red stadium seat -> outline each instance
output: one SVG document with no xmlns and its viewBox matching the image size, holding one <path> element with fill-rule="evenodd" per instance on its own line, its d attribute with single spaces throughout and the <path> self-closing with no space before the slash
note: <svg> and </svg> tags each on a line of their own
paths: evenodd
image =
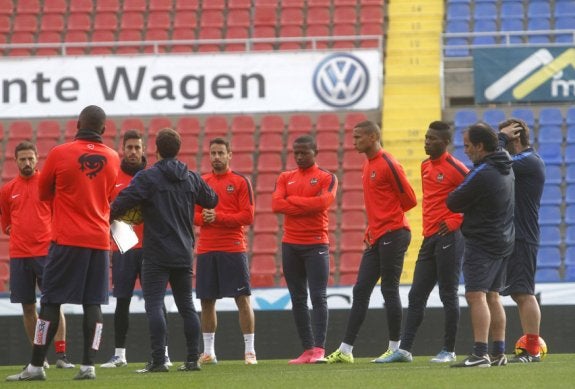
<svg viewBox="0 0 575 389">
<path fill-rule="evenodd" d="M 271 7 L 269 6 L 263 7 L 264 6 L 255 8 L 254 19 L 254 26 L 262 26 L 275 27 L 277 18 L 276 15 L 277 14 L 276 7 Z"/>
<path fill-rule="evenodd" d="M 259 233 L 270 233 L 277 234 L 279 227 L 278 220 L 278 216 L 274 213 L 258 213 L 254 219 L 254 232 L 259 235 Z M 259 175 L 258 178 L 259 181 Z"/>
<path fill-rule="evenodd" d="M 144 41 L 165 41 L 169 40 L 169 35 L 168 30 L 164 29 L 147 29 L 144 35 Z M 168 51 L 168 45 L 160 44 L 162 45 L 158 45 L 158 52 L 163 53 Z M 153 45 L 144 46 L 144 52 L 149 53 L 153 53 L 155 49 Z"/>
<path fill-rule="evenodd" d="M 277 173 L 283 170 L 283 164 L 281 155 L 277 153 L 272 153 L 266 152 L 264 153 L 260 153 L 257 164 L 257 171 L 261 173 Z"/>
<path fill-rule="evenodd" d="M 64 14 L 49 14 L 42 17 L 41 26 L 40 32 L 54 31 L 59 32 L 63 31 L 65 26 L 64 21 Z"/>
<path fill-rule="evenodd" d="M 340 255 L 340 267 L 339 265 L 340 274 L 353 274 L 358 272 L 359 266 L 361 262 L 363 246 L 362 239 L 363 234 L 364 233 L 360 232 L 352 238 L 360 238 L 360 245 L 354 250 L 345 252 Z M 351 233 L 348 233 L 342 236 L 345 240 L 345 236 L 351 236 Z"/>
<path fill-rule="evenodd" d="M 52 0 L 48 1 L 44 1 L 43 8 L 43 14 L 44 18 L 47 14 L 57 14 L 64 15 L 66 12 L 67 7 L 67 3 L 66 0 Z"/>
<path fill-rule="evenodd" d="M 11 16 L 9 15 L 1 15 L 0 13 L 0 33 L 10 33 L 11 29 Z"/>
<path fill-rule="evenodd" d="M 248 28 L 244 27 L 228 27 L 226 31 L 226 39 L 238 39 L 245 40 L 249 38 Z M 237 43 L 229 43 L 225 44 L 225 51 L 246 51 L 246 46 L 245 42 L 239 42 Z"/>
<path fill-rule="evenodd" d="M 280 26 L 303 26 L 304 24 L 303 10 L 298 8 L 291 9 L 283 9 L 281 13 L 280 20 Z"/>
<path fill-rule="evenodd" d="M 362 172 L 358 170 L 352 170 L 348 171 L 345 171 L 340 182 L 340 185 L 343 191 L 354 190 L 363 190 L 362 179 Z"/>
<path fill-rule="evenodd" d="M 105 31 L 96 31 L 92 34 L 91 41 L 94 42 L 114 42 L 116 41 L 114 32 L 107 30 L 103 30 Z M 121 37 L 117 40 L 122 41 L 126 41 L 131 40 L 133 39 L 127 39 L 121 32 Z M 134 32 L 129 32 L 132 33 Z"/>
<path fill-rule="evenodd" d="M 38 133 L 36 135 L 38 140 L 43 139 L 50 139 L 59 140 L 61 136 L 61 132 L 60 123 L 55 120 L 43 120 L 38 123 L 36 132 Z"/>
<path fill-rule="evenodd" d="M 144 14 L 141 12 L 125 12 L 121 15 L 120 28 L 122 32 L 126 30 L 133 30 L 142 31 L 144 27 Z"/>
<path fill-rule="evenodd" d="M 318 7 L 323 8 L 329 8 L 331 4 L 331 1 L 329 0 L 307 0 L 307 4 L 308 8 Z"/>
<path fill-rule="evenodd" d="M 176 125 L 176 129 L 182 134 L 190 134 L 199 135 L 201 131 L 200 123 L 197 118 L 193 117 L 183 117 L 178 120 Z"/>
<path fill-rule="evenodd" d="M 231 10 L 239 9 L 248 10 L 251 8 L 252 4 L 251 5 L 251 0 L 228 0 L 228 8 L 231 12 Z"/>
<path fill-rule="evenodd" d="M 199 0 L 175 0 L 174 8 L 172 8 L 176 11 L 191 10 L 197 10 L 201 7 L 199 5 Z"/>
<path fill-rule="evenodd" d="M 339 159 L 338 155 L 337 150 L 327 150 L 323 147 L 317 156 L 316 160 L 318 164 L 321 168 L 329 170 L 330 172 L 337 173 L 339 166 Z"/>
<path fill-rule="evenodd" d="M 220 116 L 216 115 L 214 116 L 210 116 L 205 120 L 204 127 L 204 132 L 205 136 L 209 138 L 209 139 L 220 136 L 221 137 L 226 137 L 228 132 L 228 124 L 226 116 Z"/>
<path fill-rule="evenodd" d="M 21 140 L 33 140 L 33 130 L 32 126 L 30 122 L 25 120 L 19 120 L 11 123 L 8 129 L 8 139 Z"/>
<path fill-rule="evenodd" d="M 367 120 L 367 116 L 365 114 L 361 113 L 348 113 L 345 118 L 344 125 L 344 129 L 347 131 L 351 131 L 355 126 L 357 124 L 363 121 Z"/>
<path fill-rule="evenodd" d="M 26 14 L 16 14 L 13 18 L 13 26 L 12 28 L 13 32 L 28 32 L 35 33 L 38 29 L 38 23 L 36 15 Z"/>
<path fill-rule="evenodd" d="M 349 273 L 342 274 L 340 275 L 338 285 L 343 286 L 353 285 L 356 283 L 357 279 L 357 269 L 356 271 Z"/>
<path fill-rule="evenodd" d="M 330 37 L 329 29 L 327 25 L 308 25 L 306 33 L 306 36 L 311 37 Z M 312 43 L 311 41 L 309 45 L 313 47 L 314 43 L 316 48 L 327 48 L 328 46 L 327 40 L 323 39 L 319 39 Z"/>
<path fill-rule="evenodd" d="M 355 37 L 356 33 L 355 26 L 351 24 L 340 24 L 334 26 L 333 31 L 333 37 L 342 37 L 346 36 L 351 38 L 345 39 L 334 39 L 332 47 L 337 48 L 354 48 L 356 45 L 356 41 Z"/>
<path fill-rule="evenodd" d="M 197 13 L 194 11 L 181 11 L 174 14 L 173 26 L 174 30 L 179 29 L 195 29 L 197 25 Z"/>
<path fill-rule="evenodd" d="M 362 6 L 360 13 L 360 23 L 363 24 L 368 23 L 372 23 L 383 24 L 383 8 L 378 6 Z"/>
<path fill-rule="evenodd" d="M 254 50 L 273 50 L 274 40 L 270 38 L 275 38 L 276 34 L 275 27 L 267 26 L 255 26 L 253 30 L 253 38 L 266 38 L 268 42 L 257 42 L 253 44 Z"/>
<path fill-rule="evenodd" d="M 38 0 L 18 0 L 16 8 L 16 12 L 18 15 L 25 14 L 32 14 L 36 15 L 40 13 L 41 12 L 40 1 Z"/>
<path fill-rule="evenodd" d="M 49 31 L 39 31 L 37 42 L 41 44 L 52 43 L 58 43 L 62 42 L 61 32 Z M 37 47 L 35 55 L 38 56 L 42 56 L 59 55 L 61 52 L 60 48 L 56 45 L 52 47 Z"/>
<path fill-rule="evenodd" d="M 259 233 L 254 235 L 254 238 L 252 246 L 252 251 L 254 255 L 259 254 L 271 254 L 275 255 L 278 249 L 277 233 Z"/>
<path fill-rule="evenodd" d="M 97 14 L 104 12 L 106 13 L 109 12 L 117 12 L 120 8 L 120 1 L 118 0 L 99 0 L 95 2 L 96 4 L 96 8 Z"/>
<path fill-rule="evenodd" d="M 304 7 L 304 0 L 282 0 L 282 10 L 293 8 L 303 9 Z"/>
<path fill-rule="evenodd" d="M 307 16 L 307 25 L 319 25 L 328 26 L 330 23 L 330 16 L 329 7 L 325 8 L 309 8 L 308 5 Z"/>
<path fill-rule="evenodd" d="M 363 191 L 357 190 L 351 190 L 342 192 L 342 207 L 343 211 L 354 210 L 361 210 L 365 209 Z"/>
<path fill-rule="evenodd" d="M 172 1 L 158 0 L 149 0 L 149 7 L 150 13 L 157 11 L 172 11 Z"/>
<path fill-rule="evenodd" d="M 156 135 L 158 131 L 164 128 L 172 128 L 172 123 L 170 119 L 165 117 L 156 117 L 151 119 L 148 128 L 147 136 L 154 135 Z"/>
<path fill-rule="evenodd" d="M 247 28 L 251 26 L 250 17 L 250 11 L 246 9 L 232 9 L 228 11 L 227 18 L 227 24 L 228 28 L 231 27 L 242 27 Z"/>
<path fill-rule="evenodd" d="M 316 130 L 318 133 L 323 132 L 334 133 L 338 133 L 340 128 L 340 122 L 339 117 L 335 114 L 320 114 L 316 120 Z"/>
<path fill-rule="evenodd" d="M 54 139 L 39 139 L 36 141 L 36 145 L 38 152 L 38 154 L 40 158 L 45 158 L 50 150 L 59 143 L 58 142 L 58 141 Z"/>
<path fill-rule="evenodd" d="M 357 17 L 356 12 L 355 6 L 345 6 L 341 7 L 336 7 L 334 11 L 333 18 L 333 23 L 334 27 L 340 24 L 348 24 L 355 25 Z"/>
<path fill-rule="evenodd" d="M 64 41 L 68 43 L 73 43 L 77 44 L 89 42 L 88 41 L 87 33 L 84 31 L 66 31 Z M 66 47 L 66 54 L 71 55 L 80 55 L 85 53 L 86 46 L 82 46 L 72 47 Z"/>
<path fill-rule="evenodd" d="M 233 170 L 249 176 L 251 175 L 254 169 L 254 161 L 253 152 L 235 152 L 234 150 L 233 155 L 232 168 Z"/>
<path fill-rule="evenodd" d="M 282 37 L 303 37 L 303 31 L 301 26 L 297 25 L 292 25 L 294 26 L 284 26 L 280 28 L 279 32 L 279 36 Z M 294 43 L 298 44 L 301 42 L 281 42 L 284 43 Z"/>
<path fill-rule="evenodd" d="M 223 29 L 224 25 L 224 20 L 223 11 L 214 9 L 210 10 L 206 10 L 202 12 L 202 16 L 200 20 L 200 26 L 203 28 L 214 28 Z"/>
<path fill-rule="evenodd" d="M 14 11 L 14 7 L 13 2 L 12 0 L 0 0 L 0 15 L 13 15 Z M 9 28 L 9 23 L 8 26 Z"/>
<path fill-rule="evenodd" d="M 364 210 L 348 210 L 343 212 L 342 219 L 341 227 L 342 229 L 342 233 L 352 230 L 361 231 L 363 232 L 365 230 L 367 223 L 367 219 Z"/>
<path fill-rule="evenodd" d="M 89 14 L 79 13 L 76 14 L 71 14 L 69 15 L 66 23 L 67 27 L 67 32 L 74 31 L 80 31 L 85 32 L 90 31 L 91 27 L 91 22 Z"/>
<path fill-rule="evenodd" d="M 232 146 L 233 155 L 234 161 L 236 156 L 236 152 L 248 152 L 253 153 L 255 150 L 255 143 L 253 134 L 247 134 L 243 133 L 235 134 L 232 132 L 231 146 Z"/>
<path fill-rule="evenodd" d="M 256 183 L 256 191 L 259 195 L 259 193 L 269 193 L 273 192 L 278 175 L 278 173 L 268 173 L 258 172 Z M 277 220 L 276 223 L 277 225 Z"/>
<path fill-rule="evenodd" d="M 123 0 L 123 6 L 122 8 L 124 12 L 136 11 L 142 13 L 146 11 L 147 5 L 147 1 L 145 0 Z"/>
<path fill-rule="evenodd" d="M 172 37 L 173 41 L 179 41 L 194 40 L 196 39 L 195 30 L 190 28 L 179 28 L 173 30 Z M 178 43 L 176 44 L 172 43 L 171 52 L 191 52 L 193 49 L 193 45 L 190 43 L 184 44 Z"/>
<path fill-rule="evenodd" d="M 218 10 L 222 11 L 227 8 L 226 7 L 226 0 L 211 0 L 207 1 L 203 1 L 202 4 L 202 9 L 205 10 Z"/>
<path fill-rule="evenodd" d="M 271 132 L 278 133 L 283 133 L 285 126 L 284 120 L 281 116 L 277 115 L 267 115 L 262 118 L 260 124 L 260 134 Z"/>
<path fill-rule="evenodd" d="M 253 134 L 255 131 L 255 124 L 253 116 L 247 115 L 241 115 L 239 116 L 234 116 L 231 123 L 231 128 L 232 134 L 242 133 Z"/>
<path fill-rule="evenodd" d="M 267 132 L 269 133 L 260 133 L 259 140 L 259 147 L 260 151 L 275 152 L 283 152 L 283 134 L 279 133 Z"/>
<path fill-rule="evenodd" d="M 122 134 L 123 133 L 127 130 L 136 130 L 140 131 L 140 133 L 144 134 L 145 132 L 145 126 L 141 119 L 134 118 L 130 118 L 122 121 L 121 130 Z"/>
<path fill-rule="evenodd" d="M 357 3 L 357 0 L 333 0 L 333 4 L 335 7 L 348 6 L 355 7 Z M 361 3 L 361 0 L 360 1 Z"/>
<path fill-rule="evenodd" d="M 296 114 L 291 116 L 290 116 L 288 124 L 288 133 L 299 132 L 307 133 L 311 133 L 313 125 L 312 120 L 310 116 L 305 114 Z"/>
<path fill-rule="evenodd" d="M 270 287 L 274 286 L 276 274 L 277 274 L 277 267 L 275 257 L 275 253 L 270 253 L 268 254 L 254 254 L 252 257 L 250 267 L 250 283 L 252 287 Z"/>
<path fill-rule="evenodd" d="M 118 19 L 116 13 L 106 12 L 100 12 L 95 15 L 94 24 L 94 31 L 103 30 L 116 31 L 118 24 Z"/>
<path fill-rule="evenodd" d="M 70 1 L 69 7 L 70 11 L 71 14 L 80 13 L 90 14 L 92 12 L 93 8 L 93 1 L 91 0 L 73 0 L 75 1 Z"/>
<path fill-rule="evenodd" d="M 325 150 L 328 151 L 333 151 L 337 152 L 340 148 L 339 135 L 338 133 L 324 132 L 318 132 L 316 135 L 316 142 L 321 153 Z"/>
<path fill-rule="evenodd" d="M 218 28 L 213 28 L 203 27 L 199 32 L 198 39 L 203 40 L 218 40 L 222 39 L 222 29 Z M 220 51 L 219 43 L 209 43 L 203 42 L 198 45 L 198 51 Z"/>
<path fill-rule="evenodd" d="M 160 29 L 169 30 L 171 26 L 171 19 L 169 11 L 150 11 L 147 18 L 147 29 Z"/>
</svg>

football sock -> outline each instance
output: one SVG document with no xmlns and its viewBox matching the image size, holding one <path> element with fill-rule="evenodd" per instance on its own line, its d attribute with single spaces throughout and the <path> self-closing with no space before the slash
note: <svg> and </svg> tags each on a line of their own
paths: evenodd
<svg viewBox="0 0 575 389">
<path fill-rule="evenodd" d="M 352 354 L 353 346 L 345 343 L 341 343 L 340 347 L 339 348 L 340 351 L 345 354 L 350 355 Z"/>
<path fill-rule="evenodd" d="M 94 362 L 95 356 L 100 346 L 103 323 L 103 317 L 100 305 L 94 304 L 84 304 L 83 307 L 84 312 L 83 319 L 83 332 L 84 350 L 83 354 L 82 365 L 93 366 Z"/>
<path fill-rule="evenodd" d="M 215 355 L 215 333 L 203 333 L 204 349 L 204 354 L 213 355 L 211 356 Z"/>
<path fill-rule="evenodd" d="M 394 351 L 398 350 L 400 345 L 400 341 L 391 341 L 390 339 L 388 348 Z"/>
<path fill-rule="evenodd" d="M 129 310 L 131 298 L 117 298 L 115 311 L 114 318 L 114 325 L 115 347 L 118 348 L 126 348 L 126 340 L 127 334 L 129 327 Z"/>
<path fill-rule="evenodd" d="M 526 334 L 526 347 L 527 351 L 529 354 L 534 356 L 539 355 L 540 351 L 539 336 L 538 334 Z"/>
<path fill-rule="evenodd" d="M 124 348 L 115 348 L 115 355 L 124 360 L 126 360 L 126 349 Z"/>
<path fill-rule="evenodd" d="M 169 359 L 168 346 L 166 346 L 165 349 L 165 353 L 166 359 Z"/>
<path fill-rule="evenodd" d="M 255 334 L 251 333 L 253 334 L 243 334 L 245 346 L 245 353 L 255 353 L 254 342 Z"/>
<path fill-rule="evenodd" d="M 473 350 L 473 354 L 477 356 L 481 357 L 487 354 L 488 348 L 487 343 L 479 342 L 475 342 L 474 345 Z"/>
<path fill-rule="evenodd" d="M 56 341 L 54 342 L 55 350 L 56 353 L 65 355 L 66 353 L 66 341 L 64 340 L 60 340 L 62 341 Z"/>
<path fill-rule="evenodd" d="M 493 341 L 492 346 L 492 355 L 499 355 L 504 353 L 505 351 L 505 341 Z"/>
<path fill-rule="evenodd" d="M 54 338 L 57 331 L 60 318 L 60 304 L 41 304 L 41 308 L 36 327 L 32 357 L 31 362 L 32 365 L 38 367 L 42 367 L 47 353 L 48 347 Z"/>
</svg>

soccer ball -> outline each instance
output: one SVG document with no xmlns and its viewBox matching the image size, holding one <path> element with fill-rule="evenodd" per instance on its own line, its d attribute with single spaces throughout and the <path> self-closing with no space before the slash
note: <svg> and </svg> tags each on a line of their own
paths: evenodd
<svg viewBox="0 0 575 389">
<path fill-rule="evenodd" d="M 143 222 L 142 214 L 140 206 L 136 206 L 128 211 L 118 218 L 118 220 L 120 220 L 131 225 L 135 225 L 140 224 Z"/>
<path fill-rule="evenodd" d="M 515 353 L 516 355 L 520 354 L 522 350 L 526 349 L 526 345 L 527 341 L 526 339 L 526 335 L 524 335 L 518 339 L 515 345 Z M 548 352 L 548 349 L 546 343 L 542 337 L 539 337 L 540 351 L 540 356 L 542 360 L 543 360 Z"/>
</svg>

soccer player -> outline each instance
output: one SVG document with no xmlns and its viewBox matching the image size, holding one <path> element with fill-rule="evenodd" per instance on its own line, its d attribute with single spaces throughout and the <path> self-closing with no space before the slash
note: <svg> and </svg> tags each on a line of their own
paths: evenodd
<svg viewBox="0 0 575 389">
<path fill-rule="evenodd" d="M 165 347 L 167 327 L 163 308 L 167 284 L 170 283 L 177 308 L 183 319 L 187 350 L 186 362 L 178 369 L 184 371 L 192 371 L 201 370 L 198 364 L 199 352 L 200 326 L 199 318 L 193 303 L 191 279 L 192 273 L 192 253 L 194 242 L 193 228 L 194 208 L 196 203 L 205 208 L 212 209 L 217 205 L 218 197 L 199 175 L 189 171 L 187 166 L 176 159 L 181 146 L 181 139 L 178 132 L 168 127 L 159 131 L 156 138 L 156 154 L 158 161 L 151 168 L 141 171 L 134 176 L 129 186 L 120 192 L 112 204 L 111 218 L 118 218 L 136 206 L 140 206 L 144 223 L 143 260 L 142 267 L 142 287 L 149 327 L 152 352 L 152 361 L 138 373 L 168 372 L 169 368 L 166 364 Z"/>
<path fill-rule="evenodd" d="M 450 365 L 454 367 L 488 367 L 492 365 L 505 365 L 507 361 L 504 353 L 506 318 L 499 292 L 504 285 L 507 259 L 513 250 L 515 237 L 513 217 L 514 213 L 514 175 L 511 165 L 511 159 L 507 151 L 498 150 L 498 141 L 496 133 L 485 123 L 478 123 L 469 127 L 464 133 L 464 150 L 474 166 L 461 184 L 447 196 L 447 206 L 453 212 L 460 212 L 464 214 L 462 228 L 465 244 L 463 264 L 463 271 L 465 283 L 465 295 L 470 310 L 474 341 L 473 352 L 462 362 Z M 489 332 L 493 340 L 492 358 L 487 354 Z"/>
<path fill-rule="evenodd" d="M 129 327 L 129 309 L 135 285 L 136 280 L 141 277 L 143 228 L 143 224 L 133 226 L 138 238 L 138 244 L 123 254 L 119 250 L 112 240 L 112 268 L 113 294 L 116 299 L 116 306 L 114 316 L 115 354 L 109 361 L 101 365 L 102 368 L 112 368 L 126 366 L 126 340 Z M 112 199 L 116 197 L 121 190 L 128 186 L 134 175 L 146 167 L 147 162 L 144 152 L 144 147 L 141 134 L 135 130 L 129 130 L 124 133 L 122 146 L 123 150 L 123 156 Z M 166 346 L 166 365 L 171 366 L 167 351 Z"/>
<path fill-rule="evenodd" d="M 26 333 L 31 344 L 34 340 L 34 332 L 38 316 L 36 308 L 36 284 L 42 290 L 43 271 L 52 236 L 51 220 L 52 216 L 52 207 L 50 201 L 40 201 L 38 195 L 38 186 L 39 172 L 36 168 L 38 161 L 37 149 L 34 144 L 25 141 L 18 144 L 15 149 L 15 158 L 19 171 L 19 175 L 4 186 L 0 193 L 1 215 L 2 229 L 10 238 L 9 252 L 10 258 L 10 275 L 11 303 L 22 303 L 24 325 Z M 55 349 L 58 356 L 56 367 L 61 368 L 74 368 L 73 364 L 68 361 L 66 354 L 66 326 L 64 314 L 60 311 L 60 321 L 55 337 Z M 44 367 L 50 366 L 45 362 Z"/>
<path fill-rule="evenodd" d="M 253 223 L 254 215 L 254 197 L 251 183 L 248 178 L 230 169 L 230 162 L 232 158 L 232 151 L 229 142 L 221 138 L 215 138 L 209 142 L 210 159 L 213 171 L 201 177 L 217 193 L 219 201 L 216 208 L 204 208 L 196 205 L 194 222 L 201 227 L 197 249 L 196 295 L 201 301 L 202 308 L 201 317 L 201 326 L 204 344 L 204 350 L 199 360 L 199 364 L 217 364 L 215 349 L 215 334 L 217 326 L 217 316 L 215 307 L 217 299 L 228 297 L 234 298 L 239 312 L 239 323 L 244 339 L 244 360 L 247 365 L 257 364 L 254 342 L 255 322 L 254 314 L 250 299 L 250 280 L 246 244 L 245 227 Z"/>
<path fill-rule="evenodd" d="M 284 233 L 282 241 L 282 265 L 292 304 L 292 310 L 297 329 L 304 352 L 297 358 L 289 361 L 290 364 L 299 364 L 314 363 L 318 360 L 324 358 L 328 319 L 326 290 L 329 277 L 329 259 L 328 210 L 335 199 L 338 184 L 336 175 L 318 167 L 315 160 L 319 150 L 313 137 L 305 135 L 297 138 L 293 144 L 293 155 L 298 168 L 281 173 L 277 180 L 272 197 L 272 206 L 273 212 L 284 214 Z M 313 309 L 311 318 L 308 306 L 308 287 Z"/>
<path fill-rule="evenodd" d="M 41 308 L 36 327 L 31 362 L 18 374 L 7 377 L 8 381 L 31 380 L 44 380 L 46 376 L 42 366 L 49 345 L 53 339 L 59 323 L 61 303 L 82 304 L 84 313 L 83 322 L 84 351 L 79 373 L 74 378 L 78 380 L 95 379 L 94 357 L 100 345 L 103 322 L 101 304 L 108 303 L 108 276 L 110 240 L 109 212 L 110 208 L 109 200 L 115 185 L 120 163 L 117 152 L 103 144 L 102 136 L 105 130 L 106 113 L 99 107 L 92 105 L 81 110 L 77 125 L 78 131 L 73 141 L 54 147 L 49 153 L 38 182 L 40 200 L 53 202 L 52 244 L 49 251 L 44 272 Z"/>
<path fill-rule="evenodd" d="M 357 124 L 353 129 L 354 146 L 358 152 L 365 154 L 367 159 L 363 167 L 363 179 L 364 198 L 368 224 L 364 238 L 366 247 L 362 257 L 355 285 L 353 289 L 353 301 L 344 338 L 339 348 L 320 362 L 335 363 L 353 363 L 353 345 L 367 313 L 370 297 L 377 282 L 381 277 L 381 290 L 385 303 L 389 336 L 388 350 L 378 358 L 383 359 L 399 348 L 402 316 L 402 308 L 399 292 L 399 285 L 405 254 L 411 240 L 411 234 L 405 212 L 413 208 L 417 203 L 415 194 L 407 179 L 402 167 L 393 156 L 381 147 L 381 130 L 375 122 L 364 121 Z"/>
<path fill-rule="evenodd" d="M 539 243 L 539 225 L 538 221 L 540 202 L 545 181 L 545 165 L 541 158 L 530 145 L 529 136 L 530 131 L 526 123 L 518 119 L 512 119 L 502 122 L 499 126 L 499 139 L 500 145 L 508 150 L 513 157 L 513 169 L 515 176 L 515 213 L 514 217 L 515 231 L 515 243 L 514 250 L 507 265 L 506 288 L 502 290 L 501 295 L 510 296 L 517 303 L 522 328 L 527 340 L 526 348 L 519 354 L 508 361 L 512 363 L 519 363 L 540 362 L 539 337 L 541 314 L 538 303 L 534 295 L 535 291 L 535 278 L 537 254 Z"/>
<path fill-rule="evenodd" d="M 439 121 L 435 121 L 430 124 L 425 136 L 425 151 L 429 158 L 422 162 L 421 169 L 423 196 L 423 233 L 424 237 L 415 266 L 414 276 L 409 294 L 409 305 L 399 349 L 383 359 L 376 359 L 375 363 L 412 362 L 411 349 L 418 329 L 423 319 L 428 298 L 436 283 L 439 288 L 439 295 L 444 307 L 445 320 L 444 327 L 444 340 L 443 349 L 430 361 L 439 363 L 455 361 L 455 343 L 460 315 L 458 289 L 463 248 L 463 239 L 460 228 L 463 218 L 461 214 L 450 212 L 445 203 L 448 194 L 461 184 L 468 171 L 466 166 L 447 152 L 447 148 L 451 142 L 451 134 L 449 124 Z"/>
</svg>

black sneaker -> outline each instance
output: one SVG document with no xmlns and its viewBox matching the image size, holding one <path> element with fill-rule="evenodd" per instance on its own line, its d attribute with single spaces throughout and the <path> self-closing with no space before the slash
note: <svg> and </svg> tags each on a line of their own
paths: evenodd
<svg viewBox="0 0 575 389">
<path fill-rule="evenodd" d="M 450 367 L 489 367 L 491 366 L 491 362 L 489 356 L 490 355 L 485 355 L 482 357 L 477 356 L 473 354 L 470 354 L 464 361 L 450 365 Z"/>
<path fill-rule="evenodd" d="M 491 362 L 491 366 L 503 366 L 507 365 L 508 361 L 506 356 L 503 352 L 502 354 L 496 355 L 492 355 L 490 356 Z"/>
<path fill-rule="evenodd" d="M 199 371 L 201 370 L 200 366 L 197 361 L 194 361 L 190 362 L 186 362 L 178 368 L 178 371 Z"/>
<path fill-rule="evenodd" d="M 539 355 L 530 355 L 528 351 L 524 349 L 519 349 L 521 350 L 519 354 L 515 355 L 512 359 L 509 360 L 509 363 L 524 363 L 541 362 L 541 358 L 539 353 Z"/>
<path fill-rule="evenodd" d="M 150 373 L 167 372 L 169 371 L 169 367 L 164 364 L 155 364 L 151 362 L 148 362 L 144 368 L 136 371 L 138 373 Z"/>
</svg>

